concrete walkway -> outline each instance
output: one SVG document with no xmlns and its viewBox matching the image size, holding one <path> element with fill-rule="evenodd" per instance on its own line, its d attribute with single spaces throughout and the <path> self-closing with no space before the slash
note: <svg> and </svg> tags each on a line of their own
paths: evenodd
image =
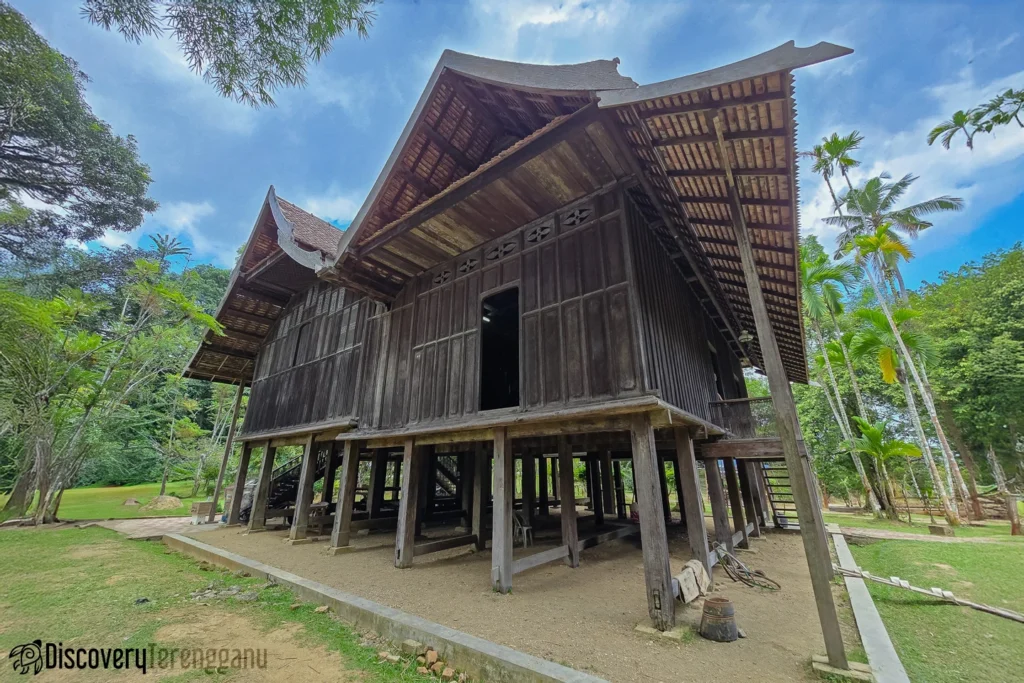
<svg viewBox="0 0 1024 683">
<path fill-rule="evenodd" d="M 97 522 L 94 524 L 125 534 L 130 540 L 160 540 L 164 535 L 186 533 L 192 533 L 213 530 L 219 528 L 218 524 L 191 525 L 191 517 L 176 516 L 172 517 L 145 518 L 118 520 L 109 520 Z"/>
</svg>

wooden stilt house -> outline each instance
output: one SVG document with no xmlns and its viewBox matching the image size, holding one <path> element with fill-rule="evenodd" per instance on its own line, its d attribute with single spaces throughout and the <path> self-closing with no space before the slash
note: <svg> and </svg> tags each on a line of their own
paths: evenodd
<svg viewBox="0 0 1024 683">
<path fill-rule="evenodd" d="M 331 547 L 341 553 L 356 528 L 396 528 L 395 565 L 408 568 L 418 554 L 491 540 L 493 586 L 508 592 L 516 573 L 550 560 L 577 566 L 581 550 L 605 539 L 641 533 L 650 617 L 663 630 L 675 622 L 666 534 L 686 533 L 693 555 L 709 566 L 716 560 L 704 526 L 698 470 L 702 462 L 714 519 L 713 541 L 731 549 L 768 523 L 793 519 L 779 490 L 784 450 L 770 399 L 746 399 L 743 367 L 765 367 L 767 348 L 791 381 L 806 382 L 798 261 L 798 207 L 793 70 L 850 53 L 827 42 L 801 49 L 790 43 L 739 63 L 643 87 L 618 73 L 618 60 L 562 66 L 529 65 L 444 52 L 380 176 L 350 227 L 342 232 L 269 193 L 218 314 L 225 336 L 207 335 L 186 375 L 252 386 L 240 438 L 245 444 L 227 521 L 261 528 L 270 517 L 288 516 L 292 542 L 308 541 L 312 525 L 331 529 Z M 539 554 L 513 558 L 513 532 L 559 509 L 563 545 Z M 573 458 L 585 458 L 587 502 L 605 532 L 578 538 Z M 467 533 L 437 541 L 416 541 L 420 524 L 447 518 L 460 521 Z M 253 448 L 266 449 L 251 504 L 241 501 Z M 627 523 L 623 464 L 630 462 L 640 525 Z M 275 463 L 274 450 L 286 444 L 304 444 L 304 457 L 292 463 Z M 681 518 L 671 519 L 665 463 L 674 468 Z M 323 477 L 325 495 L 314 505 L 313 482 Z M 360 461 L 369 462 L 369 484 L 358 482 Z M 513 480 L 521 459 L 521 485 Z"/>
</svg>

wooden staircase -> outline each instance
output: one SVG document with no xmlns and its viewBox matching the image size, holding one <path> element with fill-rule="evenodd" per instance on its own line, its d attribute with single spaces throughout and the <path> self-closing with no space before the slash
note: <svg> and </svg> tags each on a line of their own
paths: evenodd
<svg viewBox="0 0 1024 683">
<path fill-rule="evenodd" d="M 762 463 L 764 481 L 774 521 L 776 527 L 784 528 L 797 526 L 798 520 L 795 502 L 792 493 L 790 479 L 786 465 L 781 461 L 767 461 Z"/>
</svg>

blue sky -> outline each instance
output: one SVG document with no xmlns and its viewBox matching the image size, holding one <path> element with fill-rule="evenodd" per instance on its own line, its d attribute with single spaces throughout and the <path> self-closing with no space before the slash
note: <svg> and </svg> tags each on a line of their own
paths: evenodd
<svg viewBox="0 0 1024 683">
<path fill-rule="evenodd" d="M 229 267 L 251 228 L 269 184 L 278 194 L 328 220 L 343 223 L 352 218 L 380 170 L 443 48 L 498 58 L 559 64 L 619 56 L 621 73 L 646 83 L 700 71 L 750 56 L 791 39 L 803 47 L 824 39 L 856 49 L 852 56 L 796 72 L 799 148 L 806 149 L 828 132 L 859 129 L 866 137 L 854 183 L 882 171 L 920 175 L 908 202 L 948 193 L 966 198 L 966 211 L 938 219 L 914 246 L 918 257 L 905 271 L 910 285 L 1024 238 L 1024 130 L 1007 128 L 977 140 L 973 153 L 961 146 L 949 151 L 925 145 L 926 131 L 957 109 L 969 107 L 1008 87 L 1024 87 L 1024 16 L 1016 2 L 783 3 L 771 4 L 573 0 L 558 2 L 491 0 L 385 1 L 367 40 L 345 37 L 336 42 L 334 51 L 310 70 L 308 87 L 278 92 L 278 107 L 255 110 L 222 98 L 187 67 L 171 38 L 150 39 L 137 46 L 87 23 L 80 15 L 81 0 L 12 0 L 54 47 L 77 60 L 91 79 L 87 96 L 95 111 L 121 134 L 134 134 L 155 179 L 150 192 L 162 205 L 138 232 L 108 235 L 104 244 L 138 243 L 146 233 L 174 233 L 193 247 L 196 259 Z M 804 169 L 801 182 L 802 232 L 818 234 L 827 245 L 834 234 L 819 220 L 830 212 L 825 186 Z"/>
</svg>

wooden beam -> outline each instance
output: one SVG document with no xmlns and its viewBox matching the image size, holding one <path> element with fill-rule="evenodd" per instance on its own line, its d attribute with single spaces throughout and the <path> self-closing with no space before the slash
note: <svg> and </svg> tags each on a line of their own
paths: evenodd
<svg viewBox="0 0 1024 683">
<path fill-rule="evenodd" d="M 781 90 L 761 93 L 729 99 L 710 100 L 710 94 L 706 92 L 701 101 L 683 105 L 674 105 L 661 108 L 652 108 L 640 110 L 640 117 L 646 119 L 685 113 L 716 112 L 729 107 L 748 106 L 756 104 L 786 99 L 786 93 Z"/>
<path fill-rule="evenodd" d="M 640 528 L 631 524 L 620 526 L 610 531 L 589 536 L 578 541 L 577 550 L 581 552 L 586 549 L 594 547 L 601 544 L 640 533 Z"/>
<path fill-rule="evenodd" d="M 255 280 L 265 271 L 288 256 L 283 249 L 279 249 L 260 261 L 242 275 L 243 280 L 247 282 Z"/>
<path fill-rule="evenodd" d="M 631 431 L 633 469 L 636 482 L 636 493 L 639 506 L 641 539 L 649 616 L 658 630 L 667 631 L 675 626 L 675 603 L 664 515 L 658 500 L 660 496 L 660 487 L 657 470 L 660 465 L 654 442 L 654 434 L 648 414 L 637 414 L 632 417 Z"/>
<path fill-rule="evenodd" d="M 323 479 L 321 499 L 323 503 L 330 503 L 334 502 L 334 489 L 337 482 L 336 478 L 338 466 L 341 462 L 337 452 L 340 445 L 338 441 L 331 441 Z"/>
<path fill-rule="evenodd" d="M 743 500 L 746 521 L 753 523 L 749 535 L 756 538 L 761 536 L 760 528 L 763 518 L 758 508 L 755 496 L 756 492 L 752 484 L 753 480 L 752 474 L 754 462 L 748 461 L 737 461 L 739 484 Z"/>
<path fill-rule="evenodd" d="M 603 500 L 603 509 L 606 514 L 612 514 L 615 509 L 612 473 L 612 467 L 611 452 L 607 449 L 603 449 L 600 454 L 600 467 L 601 489 Z"/>
<path fill-rule="evenodd" d="M 415 546 L 415 555 L 419 556 L 476 543 L 477 537 L 471 534 L 456 536 L 422 543 Z"/>
<path fill-rule="evenodd" d="M 522 480 L 521 485 L 522 495 L 522 513 L 524 521 L 527 526 L 532 526 L 536 505 L 536 457 L 532 450 L 524 452 L 522 460 Z"/>
<path fill-rule="evenodd" d="M 557 468 L 553 462 L 552 473 L 558 472 L 559 477 L 558 488 L 562 535 L 562 542 L 570 550 L 565 560 L 568 566 L 575 568 L 579 566 L 579 553 L 577 548 L 578 538 L 578 531 L 576 515 L 575 486 L 575 480 L 572 449 L 567 438 L 563 436 L 558 438 L 558 455 Z"/>
<path fill-rule="evenodd" d="M 592 122 L 597 119 L 597 109 L 592 104 L 546 130 L 529 144 L 519 148 L 451 190 L 447 190 L 429 200 L 422 203 L 410 214 L 389 225 L 389 229 L 368 242 L 357 250 L 356 257 L 360 258 L 391 240 L 456 205 L 480 189 L 505 176 L 509 171 L 536 157 Z"/>
<path fill-rule="evenodd" d="M 416 516 L 419 505 L 421 470 L 425 459 L 417 450 L 413 437 L 408 437 L 405 441 L 403 456 L 403 464 L 400 505 L 396 537 L 395 566 L 399 568 L 408 568 L 412 566 L 415 553 L 414 549 Z"/>
<path fill-rule="evenodd" d="M 600 468 L 599 454 L 590 454 L 589 459 L 591 464 L 590 468 L 590 477 L 592 485 L 591 494 L 591 500 L 594 512 L 595 522 L 596 526 L 603 526 L 605 522 L 605 511 L 604 496 L 602 490 L 602 478 Z"/>
<path fill-rule="evenodd" d="M 208 352 L 241 359 L 250 361 L 254 361 L 256 358 L 255 354 L 246 353 L 236 349 L 231 349 L 218 346 L 205 342 L 200 347 L 204 352 Z"/>
<path fill-rule="evenodd" d="M 733 549 L 732 534 L 729 523 L 718 460 L 706 460 L 705 465 L 705 475 L 707 483 L 708 492 L 714 526 L 715 540 L 731 553 Z"/>
<path fill-rule="evenodd" d="M 565 545 L 539 552 L 514 561 L 512 565 L 512 571 L 513 575 L 520 573 L 541 565 L 568 557 L 569 553 L 569 547 Z"/>
<path fill-rule="evenodd" d="M 547 518 L 550 514 L 549 506 L 548 467 L 548 459 L 542 452 L 538 460 L 539 507 L 539 515 Z"/>
<path fill-rule="evenodd" d="M 685 145 L 701 143 L 715 143 L 718 139 L 714 133 L 696 135 L 664 138 L 653 138 L 652 142 L 655 147 L 660 147 L 676 145 Z M 724 138 L 728 141 L 784 137 L 788 134 L 785 129 L 773 129 L 746 131 L 724 132 Z"/>
<path fill-rule="evenodd" d="M 703 236 L 698 235 L 698 238 L 702 243 L 730 247 L 736 249 L 736 241 Z M 753 244 L 754 249 L 758 249 L 792 256 L 794 253 L 794 249 L 785 247 L 780 247 L 771 245 L 759 244 Z M 707 252 L 710 254 L 713 252 Z"/>
<path fill-rule="evenodd" d="M 253 447 L 252 442 L 244 442 L 243 445 L 236 477 L 232 490 L 232 494 L 227 517 L 227 525 L 232 526 L 239 524 L 239 519 L 242 499 Z"/>
<path fill-rule="evenodd" d="M 255 290 L 250 287 L 240 286 L 236 291 L 238 295 L 245 297 L 258 302 L 283 308 L 288 304 L 290 297 L 267 293 Z"/>
<path fill-rule="evenodd" d="M 375 449 L 372 454 L 371 459 L 370 477 L 367 509 L 369 519 L 380 517 L 381 513 L 384 497 L 389 458 L 388 452 L 383 449 Z"/>
<path fill-rule="evenodd" d="M 669 177 L 724 177 L 727 173 L 722 169 L 668 169 L 666 172 Z M 759 177 L 789 177 L 788 171 L 784 169 L 745 168 L 733 170 L 733 174 L 738 176 Z"/>
<path fill-rule="evenodd" d="M 790 233 L 792 233 L 793 229 L 792 225 L 785 223 L 778 224 L 772 223 L 748 223 L 748 228 L 755 230 Z M 732 227 L 732 223 L 731 219 L 718 219 L 702 217 L 694 217 L 692 216 L 688 218 L 692 224 L 725 227 Z"/>
<path fill-rule="evenodd" d="M 755 257 L 735 181 L 729 176 L 730 211 L 748 285 L 749 294 L 765 371 L 768 377 L 778 429 L 788 470 L 816 604 L 830 666 L 842 669 L 849 668 L 831 587 L 832 571 L 831 558 L 822 518 L 812 487 L 814 479 L 809 460 L 799 453 L 799 423 L 795 403 L 767 307 L 760 287 L 755 285 L 757 274 Z M 720 157 L 728 160 L 721 120 L 716 117 L 714 121 Z"/>
<path fill-rule="evenodd" d="M 277 318 L 270 318 L 249 313 L 231 308 L 226 308 L 221 311 L 221 316 L 235 319 L 258 325 L 272 326 L 277 320 Z"/>
<path fill-rule="evenodd" d="M 240 408 L 241 400 L 244 392 L 245 382 L 239 382 L 232 411 L 232 415 L 226 439 L 224 451 L 217 478 L 214 491 L 211 508 L 207 518 L 207 523 L 213 523 L 216 516 L 218 503 L 228 462 L 234 443 L 234 439 Z"/>
<path fill-rule="evenodd" d="M 447 139 L 440 133 L 424 121 L 422 119 L 417 127 L 417 131 L 425 134 L 428 139 L 440 149 L 443 153 L 448 155 L 468 173 L 474 171 L 478 165 L 468 158 L 463 152 L 459 150 Z"/>
<path fill-rule="evenodd" d="M 514 481 L 514 460 L 506 428 L 496 428 L 494 439 L 493 509 L 492 516 L 492 571 L 491 576 L 493 589 L 505 595 L 512 590 L 513 535 L 513 502 L 515 490 Z"/>
<path fill-rule="evenodd" d="M 346 548 L 350 546 L 352 520 L 358 476 L 359 454 L 361 445 L 359 441 L 345 441 L 343 448 L 342 475 L 339 490 L 339 498 L 337 505 L 331 537 L 331 543 L 329 551 L 335 553 L 341 548 Z"/>
<path fill-rule="evenodd" d="M 274 464 L 274 460 L 277 448 L 266 442 L 264 449 L 257 485 L 253 493 L 248 526 L 250 532 L 265 529 L 267 505 Z"/>
<path fill-rule="evenodd" d="M 262 346 L 265 340 L 265 337 L 251 334 L 240 331 L 224 325 L 224 337 L 246 343 L 254 344 L 258 346 Z"/>
<path fill-rule="evenodd" d="M 292 542 L 305 540 L 307 536 L 310 508 L 312 504 L 318 457 L 318 451 L 314 434 L 310 434 L 306 440 L 300 474 L 296 492 L 295 512 L 293 517 L 288 540 Z"/>
<path fill-rule="evenodd" d="M 397 175 L 401 180 L 415 189 L 421 194 L 429 198 L 439 193 L 441 191 L 416 173 L 404 169 L 398 171 Z"/>
<path fill-rule="evenodd" d="M 738 547 L 743 548 L 749 548 L 749 541 L 747 537 L 742 497 L 737 474 L 736 461 L 730 458 L 724 460 L 725 477 L 730 509 L 733 520 L 733 528 L 735 532 L 741 532 Z"/>
<path fill-rule="evenodd" d="M 693 444 L 689 429 L 677 427 L 673 431 L 675 441 L 676 469 L 677 475 L 680 479 L 683 491 L 682 509 L 686 520 L 688 541 L 693 558 L 702 562 L 711 577 L 712 566 L 709 562 L 709 550 L 696 462 L 694 455 Z"/>
<path fill-rule="evenodd" d="M 741 202 L 746 206 L 792 207 L 792 200 L 788 199 L 754 198 L 741 198 Z M 688 203 L 721 204 L 728 204 L 730 200 L 725 197 L 712 197 L 690 196 L 678 195 L 679 202 Z"/>
</svg>

